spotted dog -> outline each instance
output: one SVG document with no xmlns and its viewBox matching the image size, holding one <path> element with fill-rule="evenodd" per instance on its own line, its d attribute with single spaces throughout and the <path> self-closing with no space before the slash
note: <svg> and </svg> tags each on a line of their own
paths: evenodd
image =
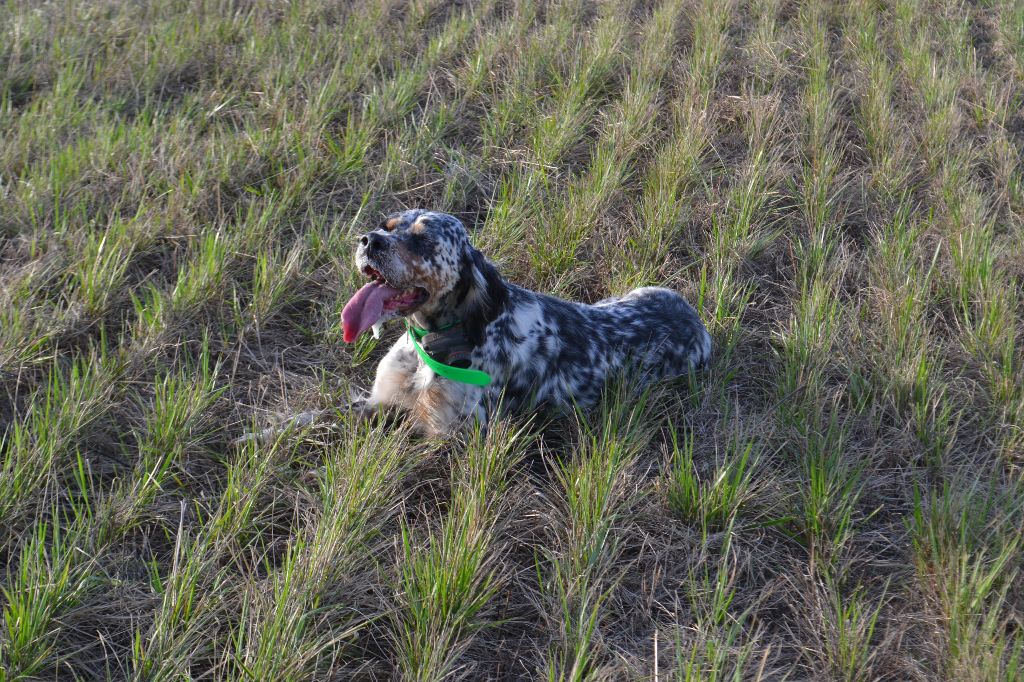
<svg viewBox="0 0 1024 682">
<path fill-rule="evenodd" d="M 396 317 L 404 317 L 412 330 L 400 336 L 378 365 L 373 389 L 362 409 L 396 406 L 407 411 L 420 429 L 433 434 L 449 432 L 460 423 L 473 418 L 485 423 L 499 405 L 504 409 L 588 407 L 597 402 L 607 377 L 625 371 L 641 385 L 685 374 L 708 363 L 711 353 L 711 338 L 693 308 L 677 292 L 657 287 L 638 288 L 619 298 L 604 299 L 592 305 L 568 301 L 522 288 L 503 279 L 493 264 L 473 247 L 463 223 L 449 214 L 412 210 L 391 216 L 361 238 L 355 254 L 356 269 L 371 280 L 350 299 L 342 314 L 344 341 L 351 342 L 368 330 Z M 463 377 L 445 378 L 447 367 L 471 370 L 480 381 L 468 384 Z"/>
<path fill-rule="evenodd" d="M 360 239 L 355 255 L 355 267 L 370 280 L 349 300 L 342 313 L 344 341 L 351 343 L 372 327 L 376 335 L 384 322 L 401 316 L 409 326 L 380 361 L 370 396 L 354 408 L 368 415 L 388 406 L 406 410 L 418 429 L 429 434 L 443 434 L 474 418 L 485 424 L 497 409 L 564 408 L 592 406 L 599 398 L 606 378 L 626 371 L 641 387 L 656 380 L 683 375 L 708 363 L 711 353 L 711 338 L 693 308 L 677 292 L 655 286 L 636 289 L 619 298 L 604 299 L 592 305 L 568 301 L 522 288 L 503 279 L 493 264 L 472 246 L 463 223 L 449 214 L 412 210 L 393 215 Z M 316 422 L 324 413 L 304 413 L 291 420 L 292 426 Z"/>
</svg>

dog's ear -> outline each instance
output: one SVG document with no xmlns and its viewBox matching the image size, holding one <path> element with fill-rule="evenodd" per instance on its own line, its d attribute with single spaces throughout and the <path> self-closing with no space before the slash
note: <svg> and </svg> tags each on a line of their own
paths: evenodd
<svg viewBox="0 0 1024 682">
<path fill-rule="evenodd" d="M 468 269 L 472 283 L 466 299 L 462 317 L 464 330 L 468 340 L 474 345 L 483 344 L 485 327 L 504 310 L 508 297 L 507 287 L 494 265 L 487 260 L 480 251 L 471 247 L 465 259 L 465 265 Z"/>
</svg>

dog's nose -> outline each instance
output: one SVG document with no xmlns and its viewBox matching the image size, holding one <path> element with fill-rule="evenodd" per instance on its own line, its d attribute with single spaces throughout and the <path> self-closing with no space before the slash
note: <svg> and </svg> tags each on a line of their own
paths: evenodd
<svg viewBox="0 0 1024 682">
<path fill-rule="evenodd" d="M 363 236 L 360 241 L 362 245 L 368 252 L 381 251 L 386 245 L 386 240 L 384 236 L 374 231 Z"/>
</svg>

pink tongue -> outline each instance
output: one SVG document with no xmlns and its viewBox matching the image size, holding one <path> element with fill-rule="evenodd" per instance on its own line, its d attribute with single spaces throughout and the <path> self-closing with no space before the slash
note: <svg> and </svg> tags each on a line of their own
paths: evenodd
<svg viewBox="0 0 1024 682">
<path fill-rule="evenodd" d="M 342 311 L 343 333 L 344 342 L 353 343 L 357 337 L 374 325 L 382 317 L 384 300 L 402 293 L 398 290 L 377 281 L 366 284 L 351 298 Z"/>
</svg>

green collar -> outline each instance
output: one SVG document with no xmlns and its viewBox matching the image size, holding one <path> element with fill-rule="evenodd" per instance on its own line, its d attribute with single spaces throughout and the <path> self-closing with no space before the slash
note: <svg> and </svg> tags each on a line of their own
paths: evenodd
<svg viewBox="0 0 1024 682">
<path fill-rule="evenodd" d="M 428 330 L 414 327 L 407 319 L 406 323 L 410 339 L 414 348 L 419 356 L 430 369 L 440 376 L 453 381 L 478 386 L 485 386 L 490 384 L 492 380 L 491 376 L 484 372 L 467 368 L 462 368 L 440 362 L 429 355 L 419 342 L 429 335 L 436 335 L 459 324 L 459 321 L 434 332 Z M 460 355 L 469 355 L 464 352 Z M 428 345 L 431 340 L 427 340 Z"/>
</svg>

